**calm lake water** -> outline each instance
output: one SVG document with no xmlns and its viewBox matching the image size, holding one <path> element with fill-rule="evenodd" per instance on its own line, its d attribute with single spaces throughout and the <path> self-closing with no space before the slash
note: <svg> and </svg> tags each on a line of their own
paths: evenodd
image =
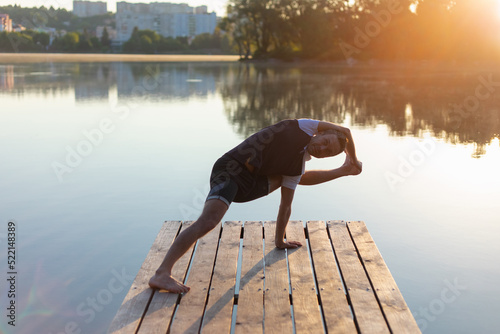
<svg viewBox="0 0 500 334">
<path fill-rule="evenodd" d="M 0 66 L 0 241 L 1 303 L 0 331 L 4 333 L 105 333 L 164 220 L 193 220 L 198 216 L 208 189 L 208 178 L 214 160 L 252 133 L 281 119 L 306 117 L 331 121 L 350 127 L 365 171 L 358 177 L 348 177 L 313 187 L 298 187 L 291 217 L 295 220 L 364 220 L 423 332 L 428 333 L 498 333 L 500 306 L 500 225 L 499 214 L 500 164 L 500 72 L 498 68 L 424 65 L 359 65 L 355 67 L 278 65 L 247 65 L 235 63 L 43 63 Z M 7 323 L 7 230 L 8 221 L 16 222 L 17 317 L 15 331 Z M 249 204 L 233 204 L 224 220 L 275 220 L 279 201 L 279 191 Z M 336 168 L 342 164 L 343 157 L 309 161 L 307 168 Z"/>
</svg>

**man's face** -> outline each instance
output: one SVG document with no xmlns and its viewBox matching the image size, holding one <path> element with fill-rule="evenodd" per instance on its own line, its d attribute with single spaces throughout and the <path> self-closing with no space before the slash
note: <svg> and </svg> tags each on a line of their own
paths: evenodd
<svg viewBox="0 0 500 334">
<path fill-rule="evenodd" d="M 338 140 L 337 136 L 334 134 L 326 134 L 324 135 L 317 135 L 312 138 L 307 148 L 308 153 L 312 156 L 318 158 L 322 158 L 334 156 L 342 152 Z"/>
</svg>

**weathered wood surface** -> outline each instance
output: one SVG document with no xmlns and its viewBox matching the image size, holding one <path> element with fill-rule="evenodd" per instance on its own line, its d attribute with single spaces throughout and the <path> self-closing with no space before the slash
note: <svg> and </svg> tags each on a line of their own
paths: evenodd
<svg viewBox="0 0 500 334">
<path fill-rule="evenodd" d="M 185 295 L 154 291 L 147 286 L 147 282 L 159 265 L 171 244 L 179 232 L 191 223 L 168 221 L 163 225 L 130 289 L 109 328 L 109 333 L 264 333 L 396 333 L 421 333 L 378 249 L 363 222 L 327 221 L 311 221 L 304 226 L 302 222 L 291 221 L 287 228 L 286 240 L 301 241 L 303 247 L 287 251 L 278 249 L 274 246 L 276 222 L 226 222 L 198 241 L 196 245 L 182 257 L 174 267 L 173 276 L 185 282 L 192 289 Z"/>
<path fill-rule="evenodd" d="M 240 279 L 236 319 L 235 330 L 236 333 L 258 334 L 263 332 L 263 327 L 264 313 L 263 309 L 264 287 L 264 267 L 263 244 L 263 226 L 261 222 L 245 222 L 243 241 Z"/>
</svg>

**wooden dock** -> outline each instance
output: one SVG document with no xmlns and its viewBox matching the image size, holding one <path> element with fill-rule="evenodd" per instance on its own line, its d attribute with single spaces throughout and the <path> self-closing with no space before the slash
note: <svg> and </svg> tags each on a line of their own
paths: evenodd
<svg viewBox="0 0 500 334">
<path fill-rule="evenodd" d="M 275 222 L 226 222 L 205 236 L 175 264 L 173 276 L 184 281 L 192 290 L 183 295 L 154 291 L 148 287 L 149 278 L 153 275 L 179 231 L 190 224 L 177 221 L 167 221 L 163 225 L 130 289 L 109 328 L 109 333 L 252 333 L 421 333 L 398 288 L 364 223 L 359 221 L 330 221 L 290 222 L 287 228 L 287 238 L 302 242 L 302 247 L 287 251 L 274 248 Z"/>
</svg>

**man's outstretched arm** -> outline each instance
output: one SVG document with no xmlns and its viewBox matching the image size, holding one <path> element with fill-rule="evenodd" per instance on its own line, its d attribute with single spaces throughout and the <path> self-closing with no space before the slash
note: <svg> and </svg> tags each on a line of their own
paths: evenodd
<svg viewBox="0 0 500 334">
<path fill-rule="evenodd" d="M 291 206 L 293 199 L 295 190 L 281 186 L 281 200 L 277 220 L 275 239 L 275 243 L 276 247 L 281 248 L 296 248 L 302 245 L 300 242 L 293 241 L 289 241 L 285 242 L 284 239 L 286 227 L 288 223 L 291 213 Z"/>
<path fill-rule="evenodd" d="M 359 160 L 357 165 L 353 164 L 349 155 L 347 155 L 344 164 L 340 167 L 335 169 L 329 170 L 314 170 L 306 171 L 302 176 L 299 184 L 304 185 L 314 185 L 322 183 L 333 180 L 340 177 L 351 175 L 357 175 L 361 173 L 362 169 L 362 164 Z"/>
</svg>

